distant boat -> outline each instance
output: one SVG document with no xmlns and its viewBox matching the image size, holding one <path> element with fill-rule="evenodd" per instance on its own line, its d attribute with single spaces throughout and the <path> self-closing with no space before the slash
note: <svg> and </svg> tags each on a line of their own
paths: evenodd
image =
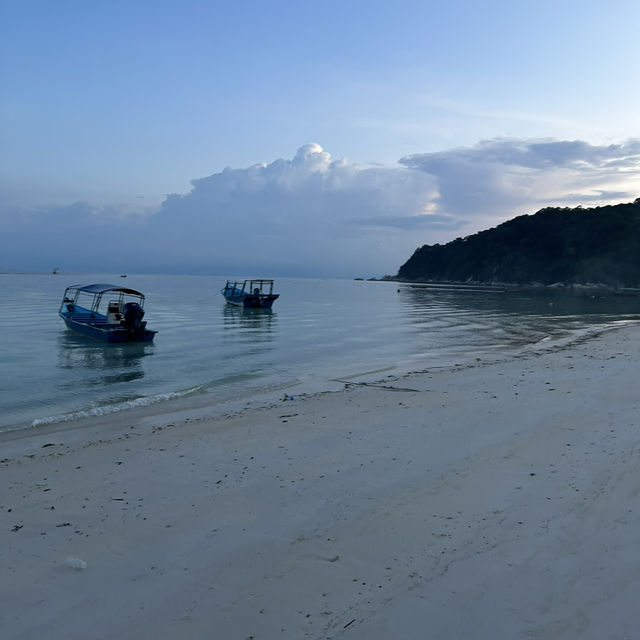
<svg viewBox="0 0 640 640">
<path fill-rule="evenodd" d="M 59 274 L 59 270 L 58 268 L 54 268 L 52 271 L 52 274 L 55 275 Z"/>
<path fill-rule="evenodd" d="M 66 287 L 59 311 L 60 316 L 68 328 L 80 334 L 112 343 L 127 342 L 152 341 L 157 332 L 146 328 L 147 322 L 142 320 L 144 316 L 144 295 L 138 291 L 109 284 L 100 283 L 83 286 L 77 285 Z"/>
<path fill-rule="evenodd" d="M 265 279 L 256 279 L 233 282 L 228 280 L 225 286 L 221 291 L 227 303 L 247 309 L 271 309 L 273 303 L 280 295 L 273 293 L 273 280 Z"/>
<path fill-rule="evenodd" d="M 121 274 L 120 277 L 122 278 L 126 278 L 127 276 L 127 274 Z"/>
</svg>

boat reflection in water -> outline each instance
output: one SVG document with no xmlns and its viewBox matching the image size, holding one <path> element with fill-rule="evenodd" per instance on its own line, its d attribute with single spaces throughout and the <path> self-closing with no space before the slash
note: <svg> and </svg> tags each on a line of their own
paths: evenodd
<svg viewBox="0 0 640 640">
<path fill-rule="evenodd" d="M 155 347 L 150 343 L 135 342 L 107 345 L 103 343 L 86 340 L 82 336 L 69 332 L 64 332 L 59 336 L 58 368 L 66 370 L 65 377 L 69 386 L 81 386 L 86 387 L 116 385 L 142 379 L 144 375 L 143 358 L 153 353 Z M 68 375 L 70 370 L 77 375 Z"/>
<path fill-rule="evenodd" d="M 223 329 L 225 332 L 235 334 L 239 339 L 250 340 L 255 342 L 270 341 L 273 337 L 273 333 L 277 326 L 277 316 L 272 309 L 256 309 L 244 308 L 236 306 L 225 305 L 222 309 Z"/>
</svg>

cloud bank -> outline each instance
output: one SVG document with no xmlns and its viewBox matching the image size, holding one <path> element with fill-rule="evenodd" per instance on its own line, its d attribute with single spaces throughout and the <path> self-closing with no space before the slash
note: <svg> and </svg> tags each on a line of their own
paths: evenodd
<svg viewBox="0 0 640 640">
<path fill-rule="evenodd" d="M 267 263 L 278 272 L 341 275 L 380 270 L 383 264 L 394 267 L 398 250 L 407 251 L 402 238 L 389 230 L 394 227 L 402 229 L 416 219 L 427 229 L 431 219 L 423 214 L 424 202 L 433 196 L 435 181 L 424 173 L 405 169 L 362 168 L 342 160 L 335 161 L 317 144 L 309 144 L 300 148 L 293 159 L 255 165 L 246 169 L 227 169 L 211 176 L 193 181 L 190 194 L 169 196 L 153 221 L 151 233 L 155 244 L 164 246 L 165 255 L 173 261 L 190 260 L 223 266 L 233 271 L 256 270 Z"/>
<path fill-rule="evenodd" d="M 554 204 L 569 205 L 628 201 L 640 196 L 640 140 L 599 147 L 582 141 L 494 139 L 466 148 L 413 155 L 400 159 L 398 167 L 364 167 L 335 159 L 318 144 L 306 144 L 290 159 L 279 159 L 241 169 L 228 169 L 193 181 L 189 193 L 169 195 L 156 210 L 139 211 L 128 207 L 97 207 L 87 203 L 72 203 L 65 207 L 34 210 L 0 209 L 0 269 L 50 269 L 55 266 L 64 270 L 128 272 L 185 272 L 256 276 L 363 276 L 393 273 L 421 244 L 447 241 L 496 224 L 514 216 Z"/>
<path fill-rule="evenodd" d="M 473 147 L 454 149 L 440 152 L 411 155 L 400 159 L 400 165 L 432 175 L 437 180 L 438 194 L 431 204 L 440 213 L 484 224 L 493 224 L 522 213 L 533 213 L 543 206 L 556 205 L 603 204 L 634 199 L 640 195 L 640 140 L 634 138 L 622 144 L 595 146 L 583 141 L 496 139 L 482 142 Z"/>
</svg>

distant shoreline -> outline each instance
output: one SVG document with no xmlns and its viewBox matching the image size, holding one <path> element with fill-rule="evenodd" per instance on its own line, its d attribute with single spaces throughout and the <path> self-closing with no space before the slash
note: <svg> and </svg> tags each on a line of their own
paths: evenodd
<svg viewBox="0 0 640 640">
<path fill-rule="evenodd" d="M 521 291 L 562 291 L 574 293 L 587 293 L 633 295 L 640 295 L 640 287 L 616 287 L 602 283 L 567 283 L 559 282 L 548 285 L 540 283 L 518 283 L 491 281 L 487 282 L 477 281 L 450 281 L 446 280 L 406 279 L 393 276 L 385 276 L 381 278 L 369 278 L 368 281 L 392 282 L 402 284 L 421 285 L 435 287 L 439 286 L 458 287 L 474 287 L 479 289 Z"/>
</svg>

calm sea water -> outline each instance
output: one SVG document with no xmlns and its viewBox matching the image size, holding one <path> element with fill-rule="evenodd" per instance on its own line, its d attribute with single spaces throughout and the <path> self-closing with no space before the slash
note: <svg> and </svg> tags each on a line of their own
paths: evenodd
<svg viewBox="0 0 640 640">
<path fill-rule="evenodd" d="M 599 299 L 546 292 L 532 294 L 443 287 L 422 287 L 386 282 L 310 279 L 276 279 L 276 289 L 281 295 L 271 312 L 248 312 L 226 305 L 219 291 L 228 276 L 179 276 L 131 275 L 125 280 L 114 274 L 68 275 L 0 274 L 0 323 L 3 339 L 0 348 L 0 431 L 28 428 L 155 403 L 167 403 L 179 398 L 191 406 L 224 402 L 230 398 L 248 398 L 264 392 L 298 393 L 329 388 L 331 381 L 367 374 L 380 376 L 452 364 L 504 354 L 544 341 L 560 341 L 616 322 L 640 319 L 640 298 L 616 297 Z M 142 290 L 146 295 L 146 318 L 149 327 L 159 331 L 153 344 L 106 345 L 68 332 L 56 312 L 64 289 L 67 285 L 109 282 Z"/>
</svg>

